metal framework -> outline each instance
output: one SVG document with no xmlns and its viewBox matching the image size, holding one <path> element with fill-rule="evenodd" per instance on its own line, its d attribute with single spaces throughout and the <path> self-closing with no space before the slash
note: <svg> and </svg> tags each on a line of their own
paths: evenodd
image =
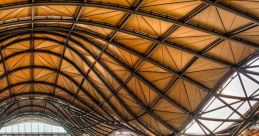
<svg viewBox="0 0 259 136">
<path fill-rule="evenodd" d="M 34 114 L 48 117 L 60 123 L 72 135 L 81 135 L 85 133 L 92 135 L 108 135 L 120 129 L 125 129 L 140 135 L 185 135 L 194 134 L 187 130 L 195 125 L 202 130 L 200 135 L 215 135 L 219 134 L 238 135 L 244 131 L 258 115 L 258 88 L 250 96 L 243 78 L 247 78 L 258 85 L 258 71 L 250 69 L 258 69 L 259 64 L 255 63 L 258 58 L 259 36 L 258 31 L 259 14 L 251 9 L 250 4 L 240 8 L 234 3 L 222 0 L 181 1 L 165 3 L 161 1 L 136 0 L 131 3 L 127 0 L 123 2 L 95 0 L 70 0 L 62 1 L 51 0 L 45 1 L 37 0 L 25 1 L 5 3 L 0 6 L 0 11 L 4 11 L 0 17 L 0 71 L 0 99 L 0 124 L 4 124 L 14 118 L 29 114 Z M 232 78 L 239 78 L 245 96 L 238 96 L 221 93 L 226 83 Z M 205 115 L 224 108 L 230 109 L 233 113 L 225 119 L 211 118 Z M 181 14 L 174 10 L 164 12 L 161 6 L 178 7 L 189 12 Z M 203 120 L 221 122 L 218 128 L 213 129 L 204 124 Z M 224 105 L 209 111 L 205 110 L 216 100 Z M 244 113 L 238 109 L 247 102 L 250 108 Z M 233 123 L 222 130 L 216 130 L 227 122 Z M 211 15 L 216 23 L 206 22 L 202 18 L 208 19 Z M 236 109 L 232 106 L 238 103 L 243 103 Z M 235 102 L 225 101 L 232 98 Z M 240 118 L 231 118 L 235 114 Z"/>
</svg>

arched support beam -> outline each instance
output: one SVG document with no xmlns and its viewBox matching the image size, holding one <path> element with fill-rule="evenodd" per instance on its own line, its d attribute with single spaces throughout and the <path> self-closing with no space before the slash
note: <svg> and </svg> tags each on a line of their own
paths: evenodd
<svg viewBox="0 0 259 136">
<path fill-rule="evenodd" d="M 31 104 L 20 106 L 11 111 L 8 111 L 7 115 L 12 115 L 12 113 L 13 113 L 24 107 L 24 106 L 28 107 L 39 106 L 37 107 L 42 106 L 40 107 L 46 109 L 51 112 L 56 114 L 58 113 L 58 109 L 55 105 L 51 104 L 55 101 L 51 101 L 54 99 L 38 99 L 39 100 L 45 100 L 47 103 L 52 105 L 52 107 L 55 107 L 56 111 L 48 108 L 44 106 L 40 105 L 34 105 L 36 104 L 31 105 Z M 59 116 L 62 120 L 69 119 L 74 117 L 78 118 L 79 117 L 72 115 L 74 114 L 68 114 L 69 116 L 65 115 L 67 114 L 61 114 L 63 115 Z M 10 104 L 12 105 L 8 105 L 7 109 L 13 109 L 10 107 L 12 107 L 17 103 L 19 103 L 25 100 L 31 100 L 31 98 L 27 98 L 29 99 L 24 99 L 13 101 L 14 102 Z M 116 127 L 115 125 L 110 122 L 104 121 L 98 120 L 100 121 L 94 121 L 93 119 L 93 122 L 97 122 L 98 124 L 100 123 L 104 123 L 108 125 L 114 125 Z M 80 126 L 78 123 L 80 122 L 71 122 L 72 124 L 72 126 L 77 125 L 80 130 L 86 127 L 84 126 Z M 48 97 L 52 96 L 51 94 L 35 92 L 36 95 L 42 95 L 46 96 L 47 95 Z M 16 96 L 30 95 L 30 92 L 26 92 L 28 93 L 23 93 Z M 89 122 L 88 121 L 90 127 L 87 128 L 89 129 L 96 126 Z M 63 107 L 67 106 L 68 105 L 58 103 L 56 104 Z M 63 111 L 68 109 L 61 108 L 63 109 Z M 88 117 L 87 119 L 83 119 L 85 120 L 89 119 Z M 60 110 L 59 113 L 62 113 Z M 101 124 L 100 124 L 101 126 L 103 125 Z M 63 116 L 62 118 L 60 117 Z M 55 95 L 54 97 L 56 97 Z M 9 99 L 11 99 L 10 97 Z M 35 99 L 37 100 L 37 98 Z M 69 110 L 71 110 L 70 108 Z M 32 112 L 34 112 L 33 110 Z M 99 127 L 98 129 L 100 129 Z M 104 131 L 103 129 L 102 131 Z"/>
<path fill-rule="evenodd" d="M 91 96 L 87 91 L 88 90 L 84 90 L 83 88 L 80 89 L 84 91 L 83 92 L 89 97 L 93 99 L 91 100 L 96 103 L 97 107 L 98 106 L 108 114 L 110 114 L 101 107 L 100 106 L 100 104 L 98 104 L 97 100 L 96 100 L 92 97 Z M 62 58 L 67 61 L 79 71 L 84 78 L 87 78 L 84 75 L 84 74 L 77 65 L 76 65 L 70 60 L 65 57 Z M 30 53 L 33 51 L 29 50 L 25 50 L 25 51 L 18 52 L 11 55 L 7 57 L 6 56 L 6 60 L 7 60 L 17 55 L 23 54 L 26 53 Z M 51 54 L 55 56 L 59 57 L 60 55 L 56 53 L 44 50 L 33 50 L 34 53 L 38 52 L 43 53 Z M 73 83 L 79 87 L 79 84 L 74 80 L 67 75 L 62 72 L 64 76 L 65 76 L 69 79 L 72 80 Z M 72 97 L 75 95 L 71 93 L 72 92 L 66 91 L 70 93 L 71 97 Z M 95 111 L 96 108 L 91 108 L 92 110 L 91 112 Z M 131 129 L 125 126 L 123 127 L 126 127 L 128 129 L 130 129 L 132 131 L 135 131 Z M 51 69 L 54 71 L 55 71 L 55 69 Z M 134 132 L 138 133 L 138 131 L 136 131 Z M 61 71 L 58 72 L 61 73 Z M 36 82 L 34 81 L 33 81 L 34 83 Z M 43 68 L 42 66 L 41 68 Z M 46 67 L 45 68 L 46 70 Z M 114 109 L 115 111 L 115 108 Z"/>
<path fill-rule="evenodd" d="M 17 8 L 31 7 L 36 6 L 63 5 L 77 6 L 84 7 L 90 7 L 103 8 L 110 9 L 118 11 L 120 11 L 132 14 L 140 15 L 144 16 L 161 20 L 167 22 L 175 24 L 181 26 L 186 27 L 200 31 L 214 35 L 224 39 L 232 40 L 236 42 L 243 42 L 229 37 L 221 32 L 217 31 L 207 28 L 202 27 L 198 25 L 193 24 L 172 18 L 172 17 L 148 11 L 142 10 L 141 9 L 135 10 L 131 8 L 118 5 L 111 4 L 107 4 L 100 2 L 93 2 L 89 1 L 85 2 L 77 2 L 70 0 L 69 0 L 64 3 L 64 2 L 57 1 L 49 2 L 33 2 L 35 3 L 29 2 L 25 2 L 17 4 L 18 3 L 13 4 L 3 5 L 0 7 L 0 10 L 3 10 Z M 258 48 L 259 46 L 257 45 L 251 45 L 252 47 Z M 243 43 L 243 44 L 250 46 L 250 45 L 251 44 Z"/>
<path fill-rule="evenodd" d="M 221 63 L 219 64 L 225 65 L 231 67 L 235 67 L 234 65 L 221 59 L 218 59 L 201 53 L 192 49 L 188 48 L 187 48 L 183 45 L 178 44 L 180 43 L 174 43 L 170 41 L 166 40 L 160 41 L 162 40 L 158 39 L 133 31 L 126 29 L 120 29 L 115 26 L 110 25 L 101 23 L 101 22 L 92 21 L 82 20 L 84 21 L 79 20 L 78 22 L 77 20 L 77 24 L 90 25 L 105 28 L 113 30 L 127 34 L 131 35 L 148 40 L 153 42 L 157 44 L 162 44 L 169 47 L 184 51 L 185 52 L 189 53 L 197 57 L 198 57 L 210 60 L 216 63 Z M 122 44 L 112 41 L 110 41 L 109 38 L 105 37 L 103 37 L 94 33 L 84 31 L 85 32 L 87 33 L 91 33 L 91 37 L 92 36 L 96 38 L 101 39 L 108 42 L 108 43 L 112 44 L 124 49 L 131 50 L 133 50 L 127 47 L 120 47 L 121 45 Z M 39 19 L 41 20 L 34 20 L 34 23 L 56 22 L 60 22 L 71 23 L 75 22 L 73 20 L 63 19 L 62 20 L 52 19 L 45 20 Z M 29 19 L 28 21 L 24 21 L 14 22 L 10 24 L 16 25 L 26 23 L 31 23 Z M 83 31 L 78 28 L 76 28 L 72 31 L 74 32 L 79 31 Z M 244 39 L 240 39 L 240 41 L 245 41 L 246 44 L 249 44 Z M 67 32 L 68 31 L 70 30 L 69 28 L 65 28 Z M 253 46 L 254 48 L 259 48 L 259 44 L 258 47 L 257 46 Z M 59 29 L 61 28 L 57 28 L 55 29 Z M 4 34 L 4 32 L 1 33 Z M 34 30 L 36 27 L 35 25 L 35 27 Z"/>
<path fill-rule="evenodd" d="M 165 121 L 162 121 L 162 119 L 150 111 L 145 107 L 143 103 L 138 97 L 131 93 L 133 92 L 128 88 L 129 87 L 123 86 L 131 96 L 132 97 L 136 100 L 136 102 L 140 103 L 143 109 L 148 113 L 155 118 L 160 122 L 163 124 L 165 124 Z M 121 85 L 123 84 L 121 80 L 109 70 L 108 69 L 102 62 L 98 61 L 98 63 L 99 63 L 116 79 Z M 13 42 L 7 44 L 3 46 L 3 50 L 4 49 L 12 45 L 13 43 L 20 42 L 28 40 L 29 39 L 21 39 L 17 40 Z M 39 39 L 40 40 L 46 40 L 50 41 L 59 42 L 57 41 L 46 38 L 36 38 L 35 36 L 35 40 Z M 94 57 L 94 56 L 91 52 L 84 48 L 89 54 L 91 54 L 92 57 Z M 181 105 L 175 104 L 175 102 L 172 103 L 178 107 L 180 106 L 181 108 Z M 68 45 L 67 44 L 67 48 L 72 49 L 70 50 L 74 50 Z M 12 58 L 13 57 L 12 54 L 10 58 L 9 55 L 6 59 Z M 69 60 L 64 56 L 63 58 L 67 61 Z M 168 126 L 170 129 L 174 129 L 172 128 L 171 128 L 168 124 L 164 126 Z M 127 69 L 125 70 L 130 70 L 126 67 L 125 66 L 123 67 Z M 34 50 L 33 52 L 38 52 L 38 50 Z M 97 47 L 99 46 L 94 45 L 99 49 L 101 49 Z M 73 42 L 76 42 L 74 39 Z M 116 91 L 111 91 L 114 92 L 118 92 Z M 106 98 L 106 102 L 108 101 Z M 122 65 L 121 61 L 120 64 Z M 114 56 L 113 59 L 115 59 Z M 100 77 L 99 77 L 100 79 L 102 78 Z M 75 85 L 76 84 L 74 80 Z M 78 85 L 77 86 L 80 88 Z M 118 91 L 120 90 L 119 88 Z M 60 42 L 59 44 L 61 44 Z M 78 42 L 77 44 L 79 44 Z M 79 69 L 78 67 L 77 69 Z M 59 72 L 61 72 L 60 70 Z M 69 78 L 68 76 L 67 78 Z M 104 80 L 103 82 L 105 82 Z M 108 86 L 107 84 L 106 86 Z M 72 39 L 71 40 L 72 42 Z"/>
<path fill-rule="evenodd" d="M 5 48 L 13 44 L 14 43 L 10 43 L 6 45 L 3 47 Z M 68 45 L 67 44 L 67 48 L 68 48 L 76 52 L 75 50 Z M 81 73 L 83 73 L 82 70 L 81 72 L 79 68 L 75 66 L 78 71 L 80 71 L 80 72 L 83 76 L 84 74 Z M 22 41 L 26 39 L 21 40 L 23 39 L 15 41 L 17 42 Z M 84 60 L 85 60 L 86 64 L 87 63 L 85 59 L 83 58 L 82 57 L 82 56 L 80 57 Z M 53 41 L 55 40 L 48 39 L 49 40 Z M 47 39 L 43 39 L 46 40 L 47 40 Z M 34 52 L 36 51 L 35 49 Z M 10 57 L 9 55 L 8 58 Z M 41 39 L 40 37 L 39 39 Z M 56 42 L 58 42 L 57 40 Z M 45 52 L 44 50 L 43 52 Z M 71 63 L 73 63 L 72 61 Z M 35 39 L 36 39 L 36 38 L 35 37 Z M 61 44 L 61 43 L 60 42 L 60 44 Z M 64 56 L 64 58 L 65 58 L 65 57 Z M 68 61 L 68 60 L 67 59 L 67 61 Z M 99 76 L 99 78 L 100 78 L 100 77 Z M 97 88 L 96 87 L 96 89 L 97 89 Z"/>
</svg>

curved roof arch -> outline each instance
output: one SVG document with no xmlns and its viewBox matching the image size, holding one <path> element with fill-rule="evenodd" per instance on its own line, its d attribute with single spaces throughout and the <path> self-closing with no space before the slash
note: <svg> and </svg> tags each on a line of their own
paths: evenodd
<svg viewBox="0 0 259 136">
<path fill-rule="evenodd" d="M 34 99 L 43 95 L 50 99 L 41 100 L 48 104 L 51 99 L 56 99 L 74 106 L 81 110 L 75 120 L 84 120 L 78 124 L 74 121 L 68 120 L 68 128 L 76 126 L 71 132 L 80 132 L 75 134 L 88 133 L 92 135 L 106 135 L 120 129 L 126 129 L 141 135 L 175 135 L 184 134 L 186 127 L 190 126 L 193 122 L 198 123 L 205 134 L 216 135 L 208 128 L 204 127 L 198 119 L 202 118 L 200 114 L 213 97 L 224 103 L 224 98 L 259 101 L 257 97 L 242 97 L 225 95 L 217 92 L 235 72 L 242 70 L 249 60 L 258 56 L 258 49 L 259 45 L 258 34 L 259 11 L 254 9 L 253 5 L 259 5 L 255 2 L 249 2 L 221 0 L 168 0 L 164 1 L 158 0 L 68 0 L 64 1 L 56 0 L 47 1 L 35 0 L 11 0 L 0 2 L 0 95 L 0 102 L 23 95 L 33 103 L 40 100 Z M 94 115 L 98 116 L 93 121 L 100 122 L 100 119 L 109 122 L 99 125 L 92 125 L 88 120 Z M 19 111 L 22 106 L 16 105 L 27 100 L 18 100 L 7 108 Z M 74 113 L 71 108 L 64 108 L 67 113 Z M 235 112 L 243 118 L 250 118 L 245 115 Z M 225 105 L 234 111 L 230 104 Z M 26 104 L 25 108 L 34 106 Z M 42 105 L 37 107 L 48 109 Z M 59 107 L 65 106 L 58 102 Z M 258 109 L 258 105 L 252 108 Z M 42 111 L 30 111 L 37 113 Z M 83 126 L 89 129 L 84 130 Z"/>
<path fill-rule="evenodd" d="M 105 134 L 110 133 L 114 130 L 125 127 L 119 127 L 115 125 L 112 121 L 108 120 L 103 117 L 97 116 L 92 113 L 86 113 L 73 105 L 69 104 L 65 101 L 60 98 L 55 97 L 50 99 L 51 95 L 44 94 L 40 93 L 35 93 L 36 97 L 30 98 L 29 94 L 21 94 L 13 96 L 17 100 L 11 100 L 14 98 L 9 98 L 9 100 L 5 100 L 5 104 L 1 105 L 1 122 L 2 126 L 14 119 L 21 117 L 25 117 L 29 115 L 33 115 L 42 117 L 46 117 L 53 120 L 58 123 L 65 127 L 70 134 L 75 135 L 82 135 L 85 131 L 90 132 L 90 134 L 98 133 L 99 134 Z M 101 130 L 101 133 L 95 130 L 88 130 L 93 128 L 94 126 L 97 130 Z M 84 116 L 81 115 L 84 114 Z"/>
</svg>

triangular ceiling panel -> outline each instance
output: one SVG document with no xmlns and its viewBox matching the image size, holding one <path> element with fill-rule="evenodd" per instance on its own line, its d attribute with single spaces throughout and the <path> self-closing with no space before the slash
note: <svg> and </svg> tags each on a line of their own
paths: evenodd
<svg viewBox="0 0 259 136">
<path fill-rule="evenodd" d="M 43 114 L 51 118 L 56 119 L 59 124 L 63 124 L 68 133 L 74 136 L 89 135 L 131 134 L 136 135 L 239 135 L 243 129 L 242 126 L 248 126 L 256 114 L 255 109 L 258 108 L 259 66 L 258 56 L 259 38 L 257 1 L 243 0 L 244 1 L 212 0 L 69 0 L 64 1 L 56 0 L 47 1 L 41 0 L 1 0 L 0 5 L 0 121 L 3 126 L 11 119 L 21 114 Z"/>
</svg>

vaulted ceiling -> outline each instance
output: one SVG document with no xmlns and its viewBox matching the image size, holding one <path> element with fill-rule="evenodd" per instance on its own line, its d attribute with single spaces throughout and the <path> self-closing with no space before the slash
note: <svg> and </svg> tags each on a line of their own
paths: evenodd
<svg viewBox="0 0 259 136">
<path fill-rule="evenodd" d="M 179 135 L 193 119 L 197 119 L 199 114 L 202 109 L 216 93 L 219 88 L 230 76 L 258 54 L 259 42 L 259 1 L 241 0 L 0 0 L 0 95 L 1 115 L 0 119 L 9 118 L 24 113 L 38 113 L 54 118 L 68 128 L 72 134 L 107 135 L 118 129 L 126 129 L 141 135 Z"/>
</svg>

